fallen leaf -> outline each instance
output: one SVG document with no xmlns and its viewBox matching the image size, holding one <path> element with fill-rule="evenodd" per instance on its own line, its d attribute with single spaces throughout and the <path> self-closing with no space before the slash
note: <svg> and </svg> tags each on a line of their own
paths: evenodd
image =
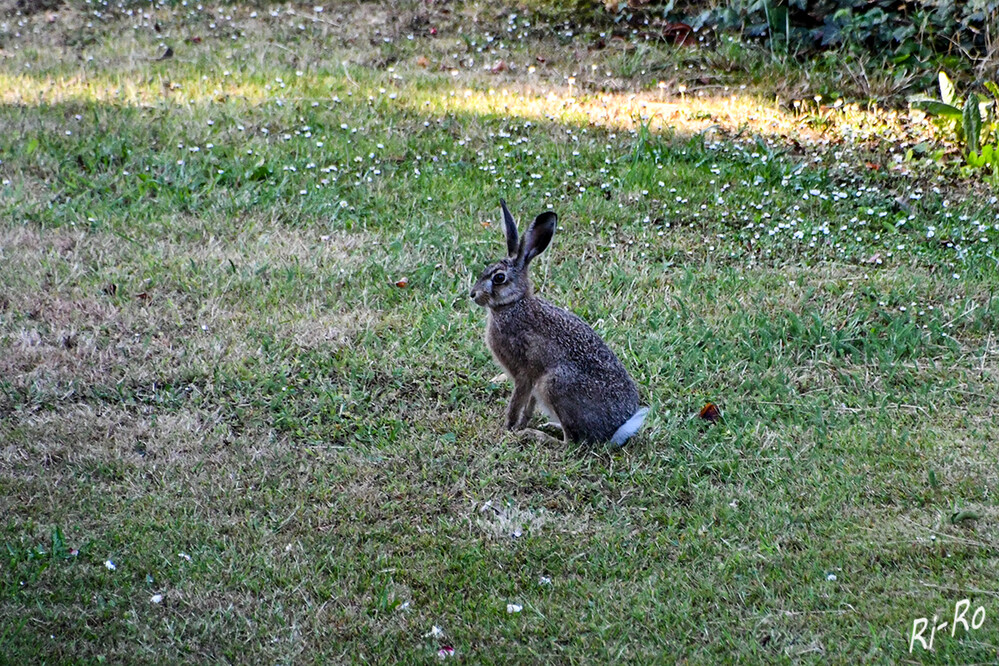
<svg viewBox="0 0 999 666">
<path fill-rule="evenodd" d="M 699 418 L 712 422 L 716 421 L 722 417 L 719 409 L 713 402 L 707 402 L 698 414 Z"/>
<path fill-rule="evenodd" d="M 427 68 L 430 63 L 429 59 L 426 57 L 421 55 L 416 59 L 416 63 L 419 67 L 423 68 Z"/>
<path fill-rule="evenodd" d="M 506 63 L 502 60 L 500 60 L 490 69 L 491 73 L 495 74 L 503 71 L 507 69 Z"/>
<path fill-rule="evenodd" d="M 877 171 L 881 168 L 878 164 L 871 162 L 867 161 L 869 162 L 865 162 L 865 165 L 868 169 Z"/>
<path fill-rule="evenodd" d="M 689 46 L 696 45 L 697 41 L 693 34 L 693 29 L 689 24 L 679 23 L 667 23 L 663 29 L 663 39 L 670 40 L 676 45 L 682 45 Z"/>
<path fill-rule="evenodd" d="M 864 263 L 871 264 L 882 264 L 882 257 L 881 253 L 877 252 L 864 260 Z"/>
</svg>

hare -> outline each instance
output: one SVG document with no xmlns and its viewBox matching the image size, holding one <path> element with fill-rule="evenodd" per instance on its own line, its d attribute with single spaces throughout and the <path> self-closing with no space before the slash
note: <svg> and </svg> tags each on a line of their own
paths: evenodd
<svg viewBox="0 0 999 666">
<path fill-rule="evenodd" d="M 522 239 L 518 236 L 517 226 L 505 202 L 501 199 L 507 246 L 507 257 L 487 267 L 471 290 L 470 297 L 480 306 L 488 308 L 486 342 L 495 359 L 516 385 L 505 417 L 507 430 L 525 429 L 536 405 L 561 428 L 566 442 L 623 444 L 638 431 L 648 411 L 648 407 L 640 407 L 637 387 L 619 360 L 593 329 L 577 316 L 534 295 L 528 272 L 530 262 L 547 248 L 555 232 L 557 217 L 554 212 L 545 212 L 537 216 Z"/>
</svg>

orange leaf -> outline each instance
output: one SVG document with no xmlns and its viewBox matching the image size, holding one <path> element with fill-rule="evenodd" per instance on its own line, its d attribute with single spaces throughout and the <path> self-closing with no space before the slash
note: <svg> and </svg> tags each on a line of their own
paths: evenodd
<svg viewBox="0 0 999 666">
<path fill-rule="evenodd" d="M 719 409 L 713 402 L 707 402 L 698 414 L 699 418 L 712 422 L 719 420 L 722 417 Z"/>
</svg>

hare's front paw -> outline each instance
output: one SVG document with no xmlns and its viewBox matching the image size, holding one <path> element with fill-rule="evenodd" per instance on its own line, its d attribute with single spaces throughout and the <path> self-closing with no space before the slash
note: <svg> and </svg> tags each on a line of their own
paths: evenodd
<svg viewBox="0 0 999 666">
<path fill-rule="evenodd" d="M 528 387 L 518 387 L 515 391 L 507 410 L 506 426 L 508 430 L 518 431 L 526 428 L 534 411 L 536 402 Z"/>
<path fill-rule="evenodd" d="M 524 409 L 521 415 L 512 425 L 508 421 L 508 430 L 517 431 L 523 430 L 528 427 L 533 413 Z"/>
<path fill-rule="evenodd" d="M 513 432 L 523 430 L 526 426 L 526 419 L 521 418 L 520 415 L 514 414 L 508 414 L 505 425 L 505 429 Z"/>
</svg>

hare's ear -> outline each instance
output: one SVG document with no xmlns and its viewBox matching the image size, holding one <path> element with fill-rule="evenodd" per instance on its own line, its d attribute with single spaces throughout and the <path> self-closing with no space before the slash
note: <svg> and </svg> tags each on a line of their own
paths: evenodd
<svg viewBox="0 0 999 666">
<path fill-rule="evenodd" d="M 516 258 L 519 247 L 517 227 L 513 217 L 507 207 L 505 200 L 500 200 L 503 216 L 509 258 Z"/>
<path fill-rule="evenodd" d="M 544 251 L 550 243 L 556 228 L 557 216 L 554 212 L 549 211 L 538 215 L 527 231 L 521 244 L 518 254 L 518 259 L 522 265 L 526 266 L 532 259 Z"/>
</svg>

